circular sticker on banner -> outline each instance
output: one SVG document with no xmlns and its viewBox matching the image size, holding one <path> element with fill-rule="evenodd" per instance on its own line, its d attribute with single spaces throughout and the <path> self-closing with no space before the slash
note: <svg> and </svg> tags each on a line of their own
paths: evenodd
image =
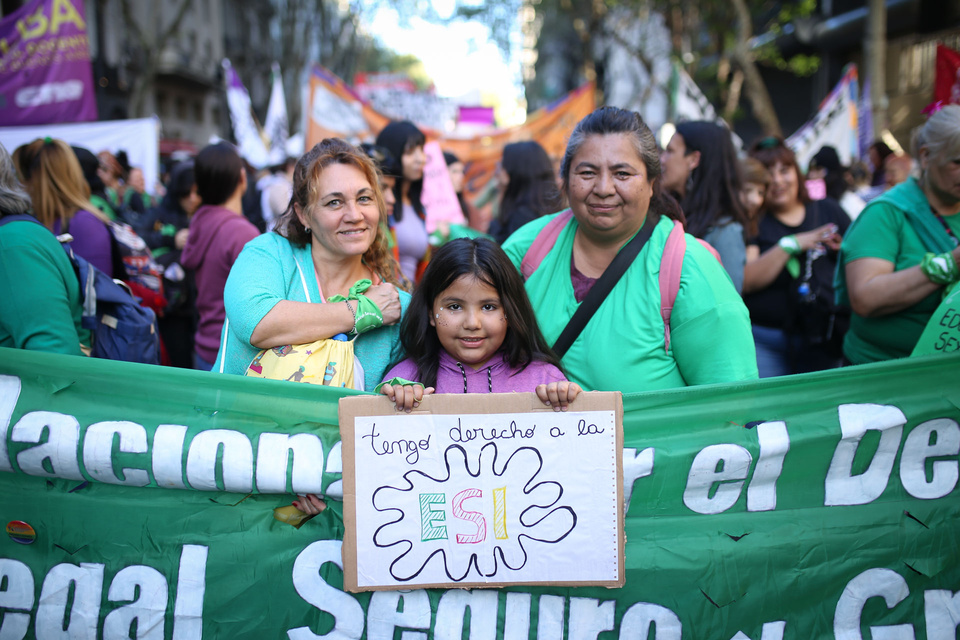
<svg viewBox="0 0 960 640">
<path fill-rule="evenodd" d="M 10 521 L 6 527 L 6 531 L 11 540 L 21 544 L 30 544 L 34 542 L 36 538 L 36 533 L 32 526 L 22 521 Z"/>
</svg>

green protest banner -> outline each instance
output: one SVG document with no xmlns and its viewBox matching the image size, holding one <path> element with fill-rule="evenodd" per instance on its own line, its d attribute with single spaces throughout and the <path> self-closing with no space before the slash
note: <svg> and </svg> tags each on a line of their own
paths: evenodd
<svg viewBox="0 0 960 640">
<path fill-rule="evenodd" d="M 0 541 L 0 638 L 337 638 L 413 640 L 480 639 L 666 639 L 774 640 L 780 638 L 956 638 L 960 612 L 960 424 L 960 387 L 954 380 L 960 353 L 764 381 L 624 396 L 625 585 L 620 589 L 559 587 L 383 591 L 354 594 L 342 591 L 341 543 L 344 533 L 337 400 L 357 392 L 0 348 L 0 511 L 10 534 Z M 298 529 L 274 519 L 272 511 L 306 490 L 324 495 L 331 507 Z"/>
</svg>

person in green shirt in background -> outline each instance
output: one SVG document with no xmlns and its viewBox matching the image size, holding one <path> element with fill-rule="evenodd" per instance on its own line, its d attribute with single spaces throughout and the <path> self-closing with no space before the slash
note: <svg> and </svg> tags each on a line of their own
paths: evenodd
<svg viewBox="0 0 960 640">
<path fill-rule="evenodd" d="M 913 151 L 921 170 L 920 179 L 910 178 L 870 202 L 847 232 L 842 244 L 836 284 L 838 303 L 848 301 L 854 313 L 844 343 L 844 356 L 854 365 L 909 356 L 933 313 L 943 298 L 946 288 L 960 280 L 960 242 L 960 105 L 949 105 L 934 113 L 914 135 Z"/>
<path fill-rule="evenodd" d="M 0 347 L 27 349 L 83 356 L 80 346 L 82 337 L 88 339 L 88 332 L 81 328 L 81 306 L 79 282 L 67 255 L 53 234 L 40 223 L 29 220 L 10 220 L 9 217 L 27 214 L 31 211 L 31 200 L 17 180 L 12 160 L 6 149 L 0 143 Z"/>
</svg>

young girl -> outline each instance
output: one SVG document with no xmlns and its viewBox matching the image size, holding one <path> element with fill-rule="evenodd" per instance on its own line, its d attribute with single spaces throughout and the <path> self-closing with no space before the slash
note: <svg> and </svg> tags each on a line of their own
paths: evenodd
<svg viewBox="0 0 960 640">
<path fill-rule="evenodd" d="M 536 392 L 540 400 L 557 411 L 564 411 L 583 389 L 575 383 L 567 381 L 559 366 L 559 360 L 546 343 L 539 329 L 520 275 L 501 248 L 491 240 L 462 238 L 447 243 L 434 253 L 412 298 L 401 325 L 401 343 L 408 357 L 389 370 L 378 390 L 395 402 L 397 410 L 409 412 L 419 404 L 425 394 L 442 393 Z M 327 504 L 318 496 L 309 494 L 292 503 L 295 508 L 310 516 L 323 512 Z"/>
<path fill-rule="evenodd" d="M 412 299 L 401 326 L 401 343 L 408 358 L 391 368 L 379 390 L 394 401 L 398 410 L 409 411 L 418 405 L 425 393 L 482 393 L 535 392 L 542 401 L 556 411 L 564 410 L 582 390 L 577 384 L 567 381 L 559 366 L 559 361 L 546 343 L 539 329 L 520 275 L 499 246 L 489 240 L 464 238 L 449 242 L 435 252 Z"/>
</svg>

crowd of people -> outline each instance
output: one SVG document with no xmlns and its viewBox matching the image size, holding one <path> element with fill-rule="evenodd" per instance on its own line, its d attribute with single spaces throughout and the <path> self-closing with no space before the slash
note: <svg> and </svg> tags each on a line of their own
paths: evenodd
<svg viewBox="0 0 960 640">
<path fill-rule="evenodd" d="M 428 393 L 532 391 L 555 410 L 564 410 L 581 390 L 645 391 L 801 373 L 908 356 L 944 293 L 960 279 L 960 106 L 945 106 L 916 131 L 910 156 L 894 154 L 883 142 L 871 147 L 871 166 L 842 167 L 835 149 L 826 146 L 814 156 L 806 173 L 783 138 L 760 138 L 739 155 L 729 130 L 714 122 L 682 122 L 663 149 L 638 114 L 613 107 L 600 107 L 574 127 L 558 169 L 534 140 L 506 145 L 494 182 L 494 212 L 486 224 L 462 189 L 464 162 L 449 152 L 445 158 L 465 217 L 479 227 L 471 236 L 432 246 L 423 198 L 426 135 L 411 122 L 390 122 L 370 145 L 326 138 L 303 155 L 259 176 L 228 142 L 210 145 L 170 169 L 162 197 L 148 197 L 139 168 L 125 167 L 116 155 L 79 148 L 45 137 L 0 155 L 0 345 L 82 355 L 91 339 L 80 321 L 83 293 L 62 245 L 114 278 L 125 279 L 112 224 L 126 222 L 145 241 L 163 272 L 163 303 L 157 307 L 165 364 L 235 374 L 258 369 L 265 354 L 294 358 L 332 340 L 347 343 L 354 362 L 353 387 L 387 394 L 400 410 L 412 410 Z M 289 379 L 308 380 L 312 374 L 304 362 Z M 316 378 L 332 380 L 332 360 Z"/>
</svg>

